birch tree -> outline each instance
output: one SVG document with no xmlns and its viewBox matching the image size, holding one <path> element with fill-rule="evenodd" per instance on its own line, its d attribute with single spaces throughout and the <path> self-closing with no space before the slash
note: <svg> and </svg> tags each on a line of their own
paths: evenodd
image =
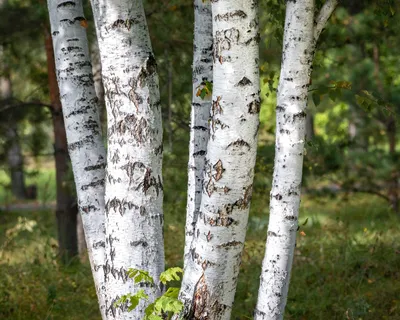
<svg viewBox="0 0 400 320">
<path fill-rule="evenodd" d="M 142 2 L 125 0 L 114 1 L 100 0 L 92 0 L 97 36 L 99 44 L 108 120 L 108 145 L 105 201 L 106 221 L 106 249 L 105 274 L 109 297 L 107 312 L 108 319 L 143 319 L 145 303 L 141 302 L 133 312 L 128 312 L 126 303 L 115 308 L 114 302 L 126 293 L 133 293 L 137 290 L 132 279 L 128 278 L 128 268 L 134 268 L 148 271 L 154 279 L 158 279 L 160 274 L 164 269 L 163 226 L 163 213 L 162 202 L 163 198 L 162 167 L 162 136 L 161 113 L 156 62 L 153 55 Z M 144 287 L 150 302 L 160 295 L 161 289 L 157 284 L 153 287 Z"/>
<path fill-rule="evenodd" d="M 193 76 L 192 99 L 189 151 L 187 205 L 187 214 L 186 218 L 184 264 L 189 257 L 189 252 L 200 207 L 202 191 L 205 160 L 209 135 L 209 127 L 208 123 L 211 107 L 211 93 L 208 89 L 212 81 L 213 47 L 211 6 L 210 1 L 194 0 L 194 29 L 193 62 Z"/>
<path fill-rule="evenodd" d="M 78 199 L 78 208 L 82 218 L 91 266 L 99 301 L 100 309 L 103 319 L 106 319 L 106 293 L 104 268 L 105 252 L 104 204 L 104 187 L 105 165 L 106 158 L 105 149 L 102 142 L 98 111 L 97 99 L 94 86 L 85 28 L 86 24 L 81 1 L 60 1 L 48 0 L 48 4 L 59 88 L 67 135 L 68 149 L 72 164 Z"/>
<path fill-rule="evenodd" d="M 272 189 L 270 195 L 270 215 L 266 251 L 263 262 L 257 306 L 254 315 L 254 319 L 261 320 L 282 319 L 286 303 L 297 230 L 300 200 L 306 121 L 306 109 L 312 64 L 317 42 L 320 34 L 337 4 L 337 0 L 327 0 L 317 15 L 314 0 L 298 0 L 296 1 L 286 1 L 286 12 L 281 70 L 277 96 L 276 117 L 276 132 L 275 155 Z"/>
<path fill-rule="evenodd" d="M 181 289 L 181 298 L 185 305 L 184 316 L 188 319 L 229 319 L 234 297 L 247 224 L 252 188 L 259 121 L 258 116 L 260 108 L 258 62 L 258 46 L 259 40 L 257 10 L 257 2 L 244 0 L 221 0 L 212 2 L 213 54 L 213 88 L 210 127 L 210 137 L 208 141 L 201 203 Z"/>
</svg>

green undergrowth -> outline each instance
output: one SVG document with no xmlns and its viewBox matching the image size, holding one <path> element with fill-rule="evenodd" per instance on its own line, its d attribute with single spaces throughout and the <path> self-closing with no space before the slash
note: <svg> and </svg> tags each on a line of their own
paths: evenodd
<svg viewBox="0 0 400 320">
<path fill-rule="evenodd" d="M 295 258 L 285 319 L 294 320 L 311 319 L 348 319 L 353 320 L 400 319 L 399 285 L 400 281 L 400 220 L 387 209 L 387 205 L 377 198 L 369 196 L 354 196 L 347 199 L 322 197 L 317 199 L 305 194 L 302 203 Z M 24 212 L 0 212 L 0 319 L 8 320 L 63 319 L 100 319 L 89 265 L 73 261 L 67 266 L 61 265 L 56 258 L 57 246 L 55 231 L 55 215 L 52 211 Z M 243 256 L 232 319 L 251 319 L 256 301 L 262 259 L 264 255 L 267 220 L 268 196 L 255 186 L 255 190 L 245 248 Z M 182 265 L 184 226 L 185 195 L 178 184 L 187 172 L 176 172 L 176 180 L 165 181 L 166 187 L 176 192 L 165 194 L 165 235 L 167 267 Z"/>
</svg>

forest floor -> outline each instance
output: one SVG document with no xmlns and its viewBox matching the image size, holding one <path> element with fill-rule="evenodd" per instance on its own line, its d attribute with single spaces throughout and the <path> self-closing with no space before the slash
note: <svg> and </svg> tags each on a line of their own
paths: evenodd
<svg viewBox="0 0 400 320">
<path fill-rule="evenodd" d="M 325 320 L 336 319 L 345 320 L 400 319 L 400 219 L 389 211 L 386 203 L 375 197 L 363 195 L 344 197 L 322 197 L 314 198 L 305 194 L 302 201 L 296 250 L 285 320 Z M 57 258 L 55 215 L 52 209 L 0 211 L 0 319 L 5 320 L 81 320 L 100 319 L 89 265 L 74 261 L 67 265 L 60 264 Z M 242 258 L 242 262 L 232 319 L 252 319 L 252 312 L 255 306 L 268 222 L 268 198 L 255 187 L 246 243 Z M 182 265 L 184 229 L 185 194 L 175 192 L 173 197 L 169 192 L 165 196 L 165 243 L 167 267 Z M 165 184 L 178 185 L 171 177 Z M 47 190 L 54 190 L 50 184 Z"/>
</svg>

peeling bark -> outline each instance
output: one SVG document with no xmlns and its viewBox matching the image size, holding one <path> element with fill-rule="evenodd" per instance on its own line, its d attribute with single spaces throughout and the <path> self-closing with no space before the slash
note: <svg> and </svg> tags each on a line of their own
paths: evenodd
<svg viewBox="0 0 400 320">
<path fill-rule="evenodd" d="M 121 295 L 137 291 L 137 286 L 127 276 L 128 268 L 135 268 L 148 271 L 154 279 L 158 279 L 164 268 L 163 227 L 163 216 L 162 201 L 163 197 L 162 168 L 162 131 L 158 81 L 155 59 L 152 50 L 144 13 L 142 1 L 118 0 L 120 1 L 92 0 L 99 45 L 108 121 L 108 161 L 106 177 L 106 271 L 105 275 L 108 285 L 109 300 L 107 302 L 107 319 L 143 319 L 145 305 L 152 302 L 161 293 L 161 289 L 157 284 L 152 288 L 147 286 L 143 288 L 149 296 L 148 302 L 141 302 L 135 310 L 128 312 L 126 304 L 115 308 L 114 303 Z"/>
<path fill-rule="evenodd" d="M 235 1 L 221 0 L 212 2 L 213 36 L 213 101 L 211 107 L 210 136 L 207 148 L 203 188 L 200 208 L 181 289 L 181 298 L 184 303 L 184 315 L 186 319 L 230 319 L 246 230 L 251 196 L 256 154 L 260 107 L 258 61 L 258 49 L 259 37 L 256 1 L 239 0 Z"/>
<path fill-rule="evenodd" d="M 81 1 L 55 1 L 49 0 L 48 2 L 58 82 L 68 142 L 68 148 L 73 168 L 78 200 L 78 209 L 82 217 L 93 275 L 99 300 L 100 309 L 103 319 L 106 319 L 105 313 L 106 294 L 104 270 L 105 253 L 104 198 L 105 150 L 102 141 L 98 110 L 98 102 L 94 86 L 85 27 L 85 21 Z"/>
<path fill-rule="evenodd" d="M 287 296 L 296 238 L 300 200 L 305 133 L 306 129 L 306 108 L 308 96 L 308 89 L 315 49 L 317 40 L 329 17 L 337 4 L 337 0 L 328 0 L 322 8 L 318 16 L 314 17 L 315 5 L 314 0 L 286 1 L 286 13 L 281 72 L 277 96 L 276 119 L 276 137 L 273 182 L 270 198 L 270 215 L 266 251 L 263 262 L 257 306 L 254 315 L 254 319 L 259 320 L 283 319 Z"/>
</svg>

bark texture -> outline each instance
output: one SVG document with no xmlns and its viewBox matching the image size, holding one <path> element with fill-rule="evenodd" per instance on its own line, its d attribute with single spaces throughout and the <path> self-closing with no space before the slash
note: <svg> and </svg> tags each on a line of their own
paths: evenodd
<svg viewBox="0 0 400 320">
<path fill-rule="evenodd" d="M 212 82 L 213 54 L 212 15 L 210 1 L 194 0 L 194 33 L 193 81 L 190 134 L 188 172 L 187 211 L 186 216 L 185 239 L 184 266 L 189 258 L 189 252 L 192 241 L 201 201 L 205 161 L 207 150 L 207 144 L 209 136 L 209 122 L 211 107 L 211 93 L 203 98 L 199 95 L 199 91 L 203 90 L 206 86 L 206 82 Z"/>
<path fill-rule="evenodd" d="M 52 115 L 54 139 L 54 150 L 56 173 L 56 188 L 57 202 L 56 213 L 58 233 L 59 255 L 64 262 L 67 262 L 78 254 L 77 235 L 77 215 L 76 196 L 70 192 L 70 188 L 65 188 L 65 176 L 69 170 L 70 162 L 68 154 L 68 147 L 60 97 L 57 81 L 54 54 L 51 35 L 47 29 L 45 31 L 45 44 L 47 60 L 47 64 L 49 88 L 52 108 Z"/>
<path fill-rule="evenodd" d="M 300 199 L 305 134 L 306 128 L 306 109 L 312 64 L 316 42 L 329 17 L 336 6 L 337 1 L 328 0 L 322 8 L 318 16 L 314 18 L 315 5 L 314 0 L 299 0 L 295 1 L 287 1 L 281 72 L 277 95 L 276 118 L 276 140 L 274 170 L 272 188 L 270 196 L 270 215 L 266 251 L 263 262 L 257 306 L 254 315 L 254 319 L 259 320 L 270 319 L 283 319 L 284 310 L 286 303 L 297 230 Z"/>
<path fill-rule="evenodd" d="M 107 304 L 107 314 L 109 319 L 143 319 L 145 303 L 141 303 L 134 311 L 128 313 L 126 304 L 115 308 L 114 303 L 121 295 L 137 291 L 137 287 L 127 275 L 128 268 L 135 268 L 148 271 L 156 281 L 164 268 L 163 225 L 164 219 L 162 205 L 163 195 L 162 170 L 162 131 L 158 81 L 155 59 L 153 55 L 142 2 L 125 0 L 114 1 L 92 0 L 94 14 L 99 44 L 108 121 L 108 146 L 106 184 L 106 231 L 107 235 L 106 252 L 106 277 L 108 284 L 110 298 Z M 161 294 L 161 289 L 157 284 L 153 287 L 143 286 L 149 297 L 148 304 Z"/>
<path fill-rule="evenodd" d="M 259 94 L 258 47 L 259 39 L 257 9 L 257 1 L 239 0 L 234 1 L 221 0 L 212 2 L 213 44 L 213 98 L 211 110 L 210 137 L 208 142 L 201 204 L 189 257 L 185 272 L 181 290 L 181 297 L 185 305 L 185 319 L 230 319 L 246 230 L 251 197 L 257 144 L 257 135 L 259 124 L 260 101 Z"/>
<path fill-rule="evenodd" d="M 102 142 L 98 111 L 98 102 L 95 91 L 85 28 L 86 22 L 83 13 L 81 1 L 57 1 L 49 0 L 48 2 L 58 81 L 68 143 L 68 148 L 73 168 L 78 200 L 78 208 L 81 215 L 85 231 L 91 265 L 99 300 L 99 304 L 103 319 L 105 319 L 105 304 L 106 300 L 104 268 L 105 250 L 104 201 L 104 181 L 106 156 L 104 147 Z"/>
</svg>

